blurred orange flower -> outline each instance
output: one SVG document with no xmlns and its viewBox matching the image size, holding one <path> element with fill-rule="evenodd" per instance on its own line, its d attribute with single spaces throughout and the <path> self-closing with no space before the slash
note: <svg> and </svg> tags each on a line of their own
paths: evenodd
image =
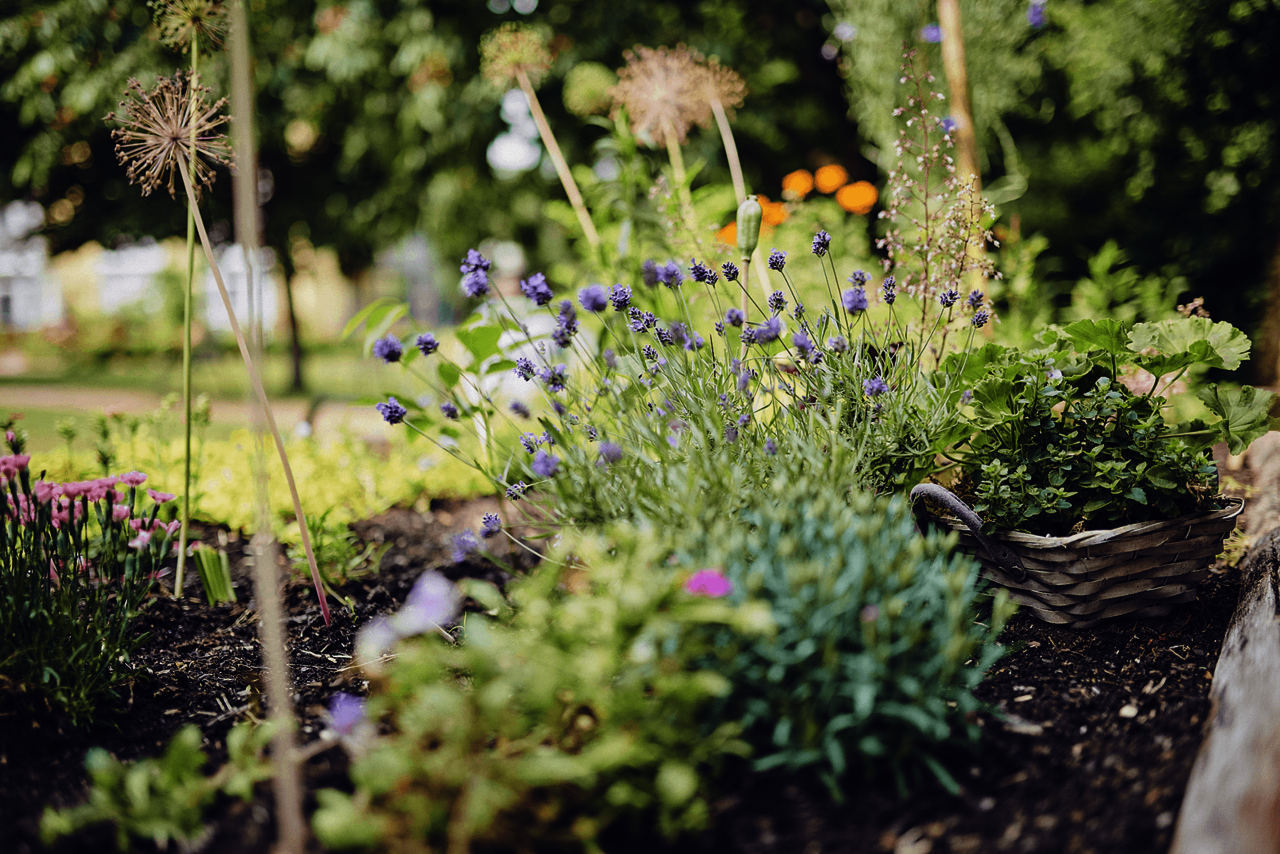
<svg viewBox="0 0 1280 854">
<path fill-rule="evenodd" d="M 716 240 L 721 243 L 730 246 L 735 246 L 737 242 L 737 230 L 735 221 L 728 224 L 720 229 L 716 234 Z"/>
<path fill-rule="evenodd" d="M 836 200 L 845 210 L 858 215 L 864 215 L 871 211 L 878 199 L 878 190 L 870 183 L 863 180 L 841 187 L 836 194 Z"/>
<path fill-rule="evenodd" d="M 846 184 L 849 176 L 845 168 L 836 164 L 829 164 L 818 169 L 815 175 L 816 188 L 821 192 L 828 194 L 832 193 Z"/>
<path fill-rule="evenodd" d="M 782 180 L 783 197 L 798 200 L 802 199 L 813 189 L 814 183 L 813 176 L 808 170 L 800 169 L 787 174 Z"/>
<path fill-rule="evenodd" d="M 762 204 L 763 211 L 762 224 L 774 226 L 779 225 L 785 221 L 788 217 L 788 212 L 783 202 L 770 202 Z"/>
</svg>

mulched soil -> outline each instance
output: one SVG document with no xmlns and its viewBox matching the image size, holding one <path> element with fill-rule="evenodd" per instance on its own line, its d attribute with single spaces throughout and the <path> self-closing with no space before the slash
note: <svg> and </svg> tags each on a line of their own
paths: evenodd
<svg viewBox="0 0 1280 854">
<path fill-rule="evenodd" d="M 978 717 L 986 736 L 980 753 L 956 768 L 963 790 L 959 797 L 928 787 L 901 800 L 892 789 L 851 784 L 847 801 L 836 804 L 816 778 L 780 773 L 735 775 L 714 805 L 712 829 L 668 845 L 632 838 L 606 840 L 605 850 L 705 852 L 892 852 L 906 854 L 993 852 L 1166 852 L 1184 790 L 1207 721 L 1212 670 L 1238 595 L 1239 572 L 1222 566 L 1201 588 L 1200 598 L 1164 619 L 1121 619 L 1087 632 L 1057 628 L 1018 613 L 1002 635 L 1009 652 L 990 672 L 977 693 L 990 707 Z M 236 720 L 263 715 L 253 585 L 242 560 L 249 545 L 232 534 L 227 538 L 239 604 L 212 608 L 202 603 L 194 577 L 184 600 L 158 599 L 141 621 L 152 637 L 134 658 L 131 700 L 121 715 L 92 730 L 75 730 L 52 716 L 18 712 L 0 695 L 0 827 L 6 827 L 2 849 L 20 854 L 42 850 L 36 829 L 44 806 L 72 806 L 86 797 L 85 750 L 98 745 L 124 760 L 156 755 L 173 732 L 189 722 L 200 726 L 213 762 L 225 758 L 225 735 Z M 428 514 L 396 509 L 353 527 L 362 540 L 389 544 L 379 572 L 351 580 L 340 589 L 356 603 L 354 612 L 335 607 L 333 625 L 326 629 L 306 579 L 292 580 L 286 594 L 297 712 L 303 741 L 315 742 L 323 728 L 322 712 L 334 691 L 361 692 L 364 684 L 347 668 L 356 629 L 374 615 L 397 608 L 422 570 L 435 567 L 450 577 L 477 576 L 500 580 L 490 564 L 450 562 L 448 539 L 463 527 L 475 527 L 489 503 L 436 504 Z M 275 835 L 269 786 L 261 784 L 252 803 L 222 800 L 209 812 L 209 831 L 196 850 L 245 854 L 269 851 Z M 339 748 L 318 751 L 304 766 L 308 796 L 319 788 L 344 786 L 347 763 Z M 105 826 L 63 840 L 53 851 L 111 851 L 115 834 Z"/>
</svg>

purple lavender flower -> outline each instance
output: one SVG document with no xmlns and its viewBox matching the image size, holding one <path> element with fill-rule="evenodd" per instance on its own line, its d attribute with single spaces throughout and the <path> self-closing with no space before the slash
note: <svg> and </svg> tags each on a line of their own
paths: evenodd
<svg viewBox="0 0 1280 854">
<path fill-rule="evenodd" d="M 859 269 L 854 271 L 847 279 L 847 282 L 857 287 L 864 287 L 870 282 L 870 276 L 864 271 Z"/>
<path fill-rule="evenodd" d="M 455 421 L 459 416 L 459 412 L 456 406 L 451 401 L 444 401 L 439 406 L 442 413 L 448 418 Z"/>
<path fill-rule="evenodd" d="M 606 348 L 602 354 L 603 361 L 610 370 L 617 370 L 617 360 L 615 352 L 611 348 Z"/>
<path fill-rule="evenodd" d="M 886 304 L 892 305 L 896 298 L 896 288 L 895 290 L 896 281 L 894 276 L 886 276 L 882 283 L 882 293 L 883 299 Z"/>
<path fill-rule="evenodd" d="M 718 336 L 723 337 L 725 330 L 725 325 L 723 321 L 716 321 L 714 325 L 715 332 Z"/>
<path fill-rule="evenodd" d="M 374 342 L 372 349 L 373 355 L 387 363 L 399 362 L 403 353 L 403 345 L 398 339 L 391 335 L 387 335 Z"/>
<path fill-rule="evenodd" d="M 686 350 L 695 351 L 702 349 L 706 343 L 700 334 L 693 332 L 683 345 Z"/>
<path fill-rule="evenodd" d="M 739 427 L 746 427 L 750 422 L 750 412 L 744 413 L 739 416 L 737 423 Z"/>
<path fill-rule="evenodd" d="M 642 265 L 642 281 L 646 286 L 654 287 L 660 282 L 660 269 L 656 262 L 652 260 L 646 260 Z"/>
<path fill-rule="evenodd" d="M 774 456 L 778 453 L 778 447 L 775 441 L 772 437 L 766 439 L 764 446 L 764 450 L 767 455 Z"/>
<path fill-rule="evenodd" d="M 473 530 L 467 529 L 452 538 L 452 561 L 459 564 L 464 561 L 472 554 L 480 551 L 480 544 Z"/>
<path fill-rule="evenodd" d="M 671 345 L 685 347 L 687 350 L 690 339 L 689 331 L 682 322 L 673 322 L 668 331 L 670 340 L 663 342 Z"/>
<path fill-rule="evenodd" d="M 646 329 L 644 312 L 633 306 L 628 309 L 628 323 L 630 328 L 633 332 L 640 333 Z"/>
<path fill-rule="evenodd" d="M 1047 21 L 1045 13 L 1045 5 L 1044 0 L 1034 0 L 1029 5 L 1026 12 L 1026 18 L 1029 24 L 1032 28 L 1039 29 L 1046 25 Z"/>
<path fill-rule="evenodd" d="M 531 413 L 528 407 L 522 402 L 517 400 L 512 402 L 510 405 L 510 411 L 522 418 L 527 419 L 531 417 Z"/>
<path fill-rule="evenodd" d="M 738 280 L 739 274 L 739 269 L 733 262 L 725 262 L 720 266 L 726 280 L 726 281 L 733 282 Z"/>
<path fill-rule="evenodd" d="M 961 401 L 962 405 L 966 405 L 970 403 L 972 399 L 973 395 L 972 390 L 965 390 L 961 396 Z"/>
<path fill-rule="evenodd" d="M 732 444 L 736 443 L 739 436 L 739 432 L 736 426 L 732 425 L 725 425 L 724 433 L 727 443 Z"/>
<path fill-rule="evenodd" d="M 943 39 L 943 34 L 940 26 L 936 23 L 929 23 L 921 28 L 919 35 L 922 40 L 929 43 L 940 43 Z"/>
<path fill-rule="evenodd" d="M 518 357 L 516 360 L 516 367 L 512 370 L 517 376 L 526 381 L 531 380 L 535 374 L 536 367 L 531 359 L 524 357 Z"/>
<path fill-rule="evenodd" d="M 971 321 L 972 325 L 976 328 L 982 328 L 988 322 L 990 315 L 985 309 L 975 312 Z"/>
<path fill-rule="evenodd" d="M 656 327 L 654 331 L 654 335 L 663 345 L 670 346 L 674 345 L 674 338 L 672 334 L 669 330 L 662 327 Z"/>
<path fill-rule="evenodd" d="M 541 369 L 538 373 L 539 379 L 547 386 L 548 390 L 554 393 L 559 392 L 564 390 L 566 385 L 567 371 L 567 366 L 563 364 L 552 367 L 548 367 Z"/>
<path fill-rule="evenodd" d="M 778 271 L 783 271 L 785 266 L 786 253 L 773 247 L 768 258 L 767 264 L 770 269 Z"/>
<path fill-rule="evenodd" d="M 554 296 L 544 274 L 539 272 L 520 282 L 520 288 L 523 294 L 540 307 L 550 303 Z"/>
<path fill-rule="evenodd" d="M 385 403 L 379 403 L 375 405 L 377 409 L 388 424 L 398 424 L 402 422 L 407 414 L 407 409 L 399 403 L 395 397 L 389 397 Z"/>
<path fill-rule="evenodd" d="M 621 312 L 627 310 L 632 297 L 632 289 L 628 286 L 620 283 L 612 286 L 609 291 L 609 299 L 612 304 L 615 311 Z"/>
<path fill-rule="evenodd" d="M 842 335 L 835 335 L 827 339 L 827 346 L 832 352 L 839 353 L 843 353 L 847 351 L 849 347 L 847 340 Z"/>
<path fill-rule="evenodd" d="M 491 262 L 475 249 L 469 249 L 460 269 L 463 274 L 481 271 L 487 272 L 491 266 Z"/>
<path fill-rule="evenodd" d="M 426 632 L 451 623 L 456 617 L 462 603 L 461 593 L 452 582 L 439 572 L 430 570 L 421 575 L 407 596 L 403 607 L 390 621 L 392 626 L 402 637 Z M 454 562 L 460 562 L 471 552 L 479 551 L 480 547 L 472 531 L 469 529 L 453 538 Z M 460 558 L 457 554 L 460 548 L 467 550 Z"/>
<path fill-rule="evenodd" d="M 521 499 L 527 489 L 527 485 L 522 481 L 518 482 L 509 486 L 506 491 L 506 497 L 512 501 L 517 501 Z"/>
<path fill-rule="evenodd" d="M 559 458 L 548 454 L 545 450 L 538 450 L 531 465 L 531 470 L 540 477 L 549 478 L 555 475 L 560 462 Z"/>
<path fill-rule="evenodd" d="M 725 323 L 735 327 L 741 327 L 745 319 L 744 313 L 740 309 L 734 308 L 726 310 L 725 319 Z"/>
<path fill-rule="evenodd" d="M 415 344 L 424 357 L 435 353 L 439 346 L 439 341 L 430 333 L 423 333 L 417 337 Z"/>
<path fill-rule="evenodd" d="M 756 331 L 750 327 L 744 327 L 741 331 L 740 336 L 740 340 L 744 345 L 749 345 L 757 343 Z"/>
<path fill-rule="evenodd" d="M 957 122 L 952 116 L 947 116 L 939 120 L 939 124 L 943 130 L 944 133 L 952 133 L 958 126 Z"/>
<path fill-rule="evenodd" d="M 673 261 L 669 261 L 668 263 L 659 269 L 659 280 L 667 287 L 673 290 L 680 287 L 683 282 L 683 275 L 680 265 Z"/>
<path fill-rule="evenodd" d="M 780 291 L 774 291 L 768 298 L 767 302 L 768 306 L 772 313 L 776 314 L 780 313 L 785 309 L 787 302 L 784 294 Z"/>
<path fill-rule="evenodd" d="M 343 692 L 337 692 L 331 699 L 329 710 L 330 728 L 340 736 L 349 736 L 354 732 L 358 725 L 364 721 L 366 716 L 366 703 L 365 699 Z"/>
<path fill-rule="evenodd" d="M 539 444 L 545 444 L 552 447 L 555 443 L 555 441 L 549 431 L 544 431 L 538 438 Z"/>
<path fill-rule="evenodd" d="M 877 376 L 863 381 L 864 393 L 872 397 L 878 396 L 889 391 L 889 386 L 881 377 Z"/>
<path fill-rule="evenodd" d="M 959 297 L 958 292 L 954 289 L 949 289 L 939 294 L 938 298 L 940 305 L 944 308 L 948 308 L 955 304 Z"/>
<path fill-rule="evenodd" d="M 655 361 L 659 358 L 659 354 L 652 345 L 647 344 L 642 347 L 642 354 L 644 358 L 651 361 Z"/>
<path fill-rule="evenodd" d="M 582 289 L 578 293 L 579 302 L 585 310 L 595 313 L 605 310 L 609 303 L 606 291 L 603 285 L 595 284 Z"/>
<path fill-rule="evenodd" d="M 606 441 L 600 443 L 599 450 L 600 464 L 609 465 L 620 460 L 623 454 L 621 447 L 615 443 Z"/>
<path fill-rule="evenodd" d="M 567 413 L 567 409 L 559 400 L 552 400 L 552 407 L 558 416 L 564 417 Z"/>
<path fill-rule="evenodd" d="M 693 280 L 700 283 L 714 284 L 716 275 L 708 266 L 700 262 L 695 259 L 691 259 L 690 275 Z"/>
<path fill-rule="evenodd" d="M 804 331 L 798 331 L 793 334 L 792 339 L 792 344 L 802 356 L 807 358 L 811 357 L 814 351 L 814 346 L 811 340 Z"/>
<path fill-rule="evenodd" d="M 984 294 L 982 291 L 974 289 L 967 298 L 967 301 L 970 308 L 977 309 L 982 306 L 984 298 Z"/>
<path fill-rule="evenodd" d="M 821 257 L 827 254 L 829 250 L 831 238 L 829 234 L 824 230 L 820 230 L 814 237 L 812 243 L 812 252 L 817 256 Z"/>
<path fill-rule="evenodd" d="M 797 302 L 794 306 L 792 312 L 792 316 L 798 321 L 801 319 L 805 311 L 805 306 L 801 303 Z"/>
<path fill-rule="evenodd" d="M 781 320 L 776 316 L 770 318 L 763 324 L 755 328 L 755 342 L 761 344 L 767 344 L 776 340 L 781 334 L 783 330 L 783 326 Z"/>
<path fill-rule="evenodd" d="M 569 346 L 571 337 L 578 331 L 578 324 L 575 310 L 572 303 L 567 299 L 560 303 L 556 329 L 552 333 L 552 339 L 559 347 L 564 348 Z"/>
<path fill-rule="evenodd" d="M 501 521 L 497 514 L 493 513 L 485 513 L 482 518 L 482 524 L 480 534 L 483 538 L 488 539 L 493 537 L 501 532 Z"/>
<path fill-rule="evenodd" d="M 858 286 L 844 291 L 842 295 L 842 303 L 845 309 L 850 313 L 857 313 L 867 310 L 868 302 L 864 287 Z"/>
<path fill-rule="evenodd" d="M 489 290 L 489 281 L 486 273 L 481 270 L 476 270 L 465 275 L 462 281 L 462 290 L 468 297 L 477 298 L 486 296 Z"/>
</svg>

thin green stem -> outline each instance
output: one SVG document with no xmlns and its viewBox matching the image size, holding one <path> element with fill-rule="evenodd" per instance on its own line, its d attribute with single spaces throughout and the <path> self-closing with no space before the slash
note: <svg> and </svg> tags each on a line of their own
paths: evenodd
<svg viewBox="0 0 1280 854">
<path fill-rule="evenodd" d="M 192 442 L 192 311 L 195 270 L 195 238 L 194 199 L 188 207 L 186 244 L 187 252 L 187 278 L 184 293 L 183 382 L 184 416 L 184 458 L 183 499 L 177 563 L 174 586 L 174 597 L 179 598 L 183 595 L 190 516 Z M 192 103 L 191 112 L 194 120 L 197 95 L 198 69 L 198 39 L 193 32 L 190 49 L 191 75 L 189 83 L 189 95 Z M 195 157 L 197 138 L 196 122 L 192 120 L 189 141 L 191 156 L 189 167 L 190 180 L 193 185 L 197 177 Z"/>
</svg>

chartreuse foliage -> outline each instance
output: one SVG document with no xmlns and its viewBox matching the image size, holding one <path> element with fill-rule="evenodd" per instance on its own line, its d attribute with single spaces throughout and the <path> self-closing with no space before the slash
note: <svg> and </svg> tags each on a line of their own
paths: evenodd
<svg viewBox="0 0 1280 854">
<path fill-rule="evenodd" d="M 970 358 L 964 369 L 973 386 L 971 420 L 976 432 L 961 453 L 961 491 L 974 501 L 974 509 L 994 527 L 1062 535 L 1082 520 L 1088 527 L 1104 527 L 1174 517 L 1215 508 L 1216 470 L 1206 450 L 1216 442 L 1226 442 L 1231 453 L 1239 453 L 1272 427 L 1268 412 L 1274 394 L 1249 387 L 1228 390 L 1209 383 L 1197 395 L 1211 417 L 1172 425 L 1163 414 L 1170 401 L 1156 391 L 1170 388 L 1189 370 L 1208 367 L 1233 370 L 1248 356 L 1249 340 L 1229 324 L 1192 316 L 1136 325 L 1114 320 L 1083 320 L 1043 334 L 1044 347 L 1024 352 L 991 344 Z"/>
<path fill-rule="evenodd" d="M 41 835 L 46 844 L 91 825 L 107 822 L 115 823 L 118 849 L 128 851 L 134 838 L 151 840 L 163 851 L 170 840 L 188 844 L 198 838 L 203 826 L 202 812 L 219 792 L 250 800 L 255 783 L 270 776 L 271 767 L 262 754 L 270 738 L 270 726 L 239 723 L 227 735 L 228 763 L 213 775 L 203 773 L 208 758 L 201 748 L 201 729 L 191 724 L 175 733 L 162 756 L 124 764 L 99 747 L 89 750 L 85 762 L 92 783 L 88 801 L 80 806 L 61 811 L 47 808 L 41 821 Z"/>
<path fill-rule="evenodd" d="M 714 632 L 712 661 L 733 687 L 713 702 L 706 721 L 739 723 L 753 750 L 754 768 L 815 768 L 838 796 L 847 776 L 894 779 L 902 789 L 928 771 L 954 790 L 955 783 L 943 765 L 949 756 L 976 743 L 978 730 L 964 718 L 980 706 L 971 691 L 1001 650 L 993 643 L 1013 608 L 1001 590 L 987 626 L 977 621 L 977 567 L 966 555 L 950 553 L 954 541 L 935 532 L 921 538 L 905 501 L 829 489 L 820 473 L 778 478 L 750 496 L 734 518 L 704 518 L 684 528 L 679 555 L 691 565 L 718 565 L 735 586 L 730 603 L 768 603 L 777 629 L 769 635 L 752 638 L 724 630 Z"/>
<path fill-rule="evenodd" d="M 464 850 L 471 843 L 505 849 L 555 842 L 578 842 L 589 847 L 599 832 L 624 815 L 644 815 L 667 834 L 706 823 L 709 774 L 724 756 L 747 753 L 734 720 L 707 727 L 700 712 L 708 700 L 731 691 L 729 677 L 693 663 L 711 661 L 712 628 L 723 626 L 736 636 L 761 637 L 772 631 L 767 609 L 759 603 L 734 603 L 691 595 L 680 587 L 686 572 L 671 569 L 658 532 L 620 525 L 600 536 L 576 537 L 508 591 L 514 609 L 495 609 L 498 619 L 468 614 L 461 643 L 453 647 L 433 633 L 403 642 L 368 702 L 369 717 L 383 722 L 383 731 L 352 764 L 353 794 L 322 790 L 312 826 L 322 843 L 331 848 Z"/>
</svg>

